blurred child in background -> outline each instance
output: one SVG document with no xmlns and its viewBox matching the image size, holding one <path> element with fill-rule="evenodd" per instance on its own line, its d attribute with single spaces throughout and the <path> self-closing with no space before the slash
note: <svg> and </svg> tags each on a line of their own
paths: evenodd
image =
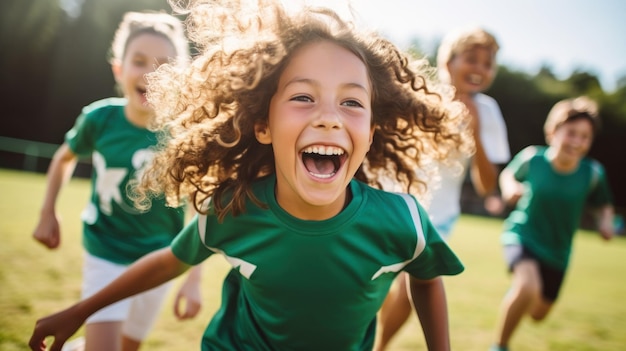
<svg viewBox="0 0 626 351">
<path fill-rule="evenodd" d="M 146 102 L 146 74 L 154 71 L 157 66 L 173 61 L 184 66 L 188 60 L 189 50 L 182 23 L 176 18 L 167 14 L 130 12 L 125 15 L 117 30 L 112 44 L 110 61 L 116 83 L 123 93 L 124 98 L 110 98 L 94 102 L 83 109 L 74 126 L 65 136 L 65 141 L 55 153 L 47 173 L 47 187 L 39 221 L 33 235 L 35 239 L 50 249 L 59 247 L 61 240 L 61 230 L 55 207 L 56 201 L 63 185 L 72 175 L 79 157 L 90 157 L 93 165 L 91 200 L 82 214 L 83 226 L 83 244 L 85 251 L 82 297 L 88 298 L 124 272 L 129 265 L 148 253 L 168 246 L 174 237 L 184 226 L 184 209 L 167 207 L 164 200 L 156 200 L 150 211 L 141 211 L 135 208 L 127 193 L 128 183 L 141 177 L 144 167 L 151 162 L 158 136 L 146 128 L 154 116 L 154 111 Z M 86 322 L 84 346 L 87 351 L 136 350 L 149 332 L 160 311 L 160 307 L 170 284 L 164 284 L 151 290 L 107 307 L 92 315 Z M 201 307 L 199 286 L 200 272 L 198 266 L 190 274 L 175 299 L 175 314 L 182 319 L 195 316 Z"/>
<path fill-rule="evenodd" d="M 461 167 L 443 162 L 439 165 L 440 185 L 433 181 L 429 185 L 431 200 L 428 213 L 437 231 L 444 239 L 448 238 L 461 213 L 460 203 L 462 186 L 468 170 L 475 190 L 481 196 L 491 196 L 496 188 L 499 165 L 506 164 L 510 158 L 510 152 L 506 127 L 500 108 L 493 98 L 482 93 L 491 85 L 497 72 L 496 56 L 499 46 L 494 36 L 482 28 L 471 28 L 449 33 L 442 42 L 438 50 L 437 65 L 441 80 L 452 85 L 455 92 L 455 99 L 464 103 L 471 120 L 469 128 L 473 135 L 475 150 L 471 158 L 460 153 L 455 156 L 462 159 Z M 385 350 L 392 338 L 407 320 L 411 312 L 410 300 L 406 285 L 406 275 L 400 275 L 390 292 L 380 312 L 379 327 L 376 350 L 380 351 Z"/>
<path fill-rule="evenodd" d="M 516 206 L 505 221 L 502 237 L 505 258 L 512 275 L 512 284 L 502 302 L 498 320 L 496 341 L 490 350 L 495 351 L 507 350 L 510 340 L 522 317 L 528 314 L 534 321 L 541 321 L 547 316 L 557 299 L 569 264 L 573 237 L 578 228 L 586 204 L 596 208 L 598 229 L 603 239 L 608 240 L 614 235 L 612 198 L 605 172 L 601 164 L 586 156 L 598 131 L 600 120 L 595 102 L 586 97 L 562 100 L 555 104 L 549 113 L 544 126 L 544 130 L 547 146 L 530 146 L 519 152 L 500 174 L 500 185 L 503 198 L 508 205 Z"/>
</svg>

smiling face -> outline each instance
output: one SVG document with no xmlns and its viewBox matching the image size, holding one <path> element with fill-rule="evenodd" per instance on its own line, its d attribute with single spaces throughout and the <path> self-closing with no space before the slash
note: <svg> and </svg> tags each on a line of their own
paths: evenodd
<svg viewBox="0 0 626 351">
<path fill-rule="evenodd" d="M 561 169 L 570 170 L 578 166 L 579 161 L 587 154 L 592 144 L 594 132 L 592 123 L 589 119 L 581 118 L 566 122 L 557 127 L 550 139 L 550 147 L 555 150 L 555 154 L 554 161 L 556 166 Z"/>
<path fill-rule="evenodd" d="M 256 125 L 256 136 L 260 143 L 273 145 L 277 180 L 276 198 L 281 207 L 294 216 L 302 219 L 319 220 L 330 218 L 340 212 L 346 202 L 347 186 L 363 161 L 372 141 L 373 135 L 371 103 L 371 86 L 365 65 L 360 59 L 348 50 L 328 41 L 321 41 L 304 46 L 294 54 L 279 79 L 277 90 L 270 103 L 268 125 Z"/>
<path fill-rule="evenodd" d="M 453 56 L 451 60 L 447 63 L 447 68 L 450 75 L 451 83 L 457 90 L 458 94 L 473 94 L 481 92 L 487 89 L 491 84 L 495 76 L 496 72 L 495 53 L 486 47 L 480 46 L 473 46 L 473 47 Z"/>
<path fill-rule="evenodd" d="M 174 47 L 170 41 L 161 35 L 150 33 L 136 35 L 128 44 L 121 62 L 114 62 L 112 66 L 115 79 L 117 83 L 121 88 L 125 96 L 128 100 L 125 110 L 127 117 L 132 121 L 139 124 L 153 113 L 152 108 L 146 104 L 146 85 L 145 74 L 152 72 L 160 65 L 168 62 L 168 57 L 176 57 L 176 52 Z"/>
</svg>

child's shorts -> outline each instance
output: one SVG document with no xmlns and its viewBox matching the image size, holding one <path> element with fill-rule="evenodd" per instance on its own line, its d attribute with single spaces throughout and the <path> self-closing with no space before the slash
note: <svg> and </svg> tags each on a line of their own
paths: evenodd
<svg viewBox="0 0 626 351">
<path fill-rule="evenodd" d="M 522 245 L 504 245 L 504 255 L 510 272 L 512 272 L 515 265 L 524 259 L 534 260 L 538 265 L 540 277 L 542 285 L 542 297 L 548 301 L 555 302 L 561 289 L 565 274 L 565 271 L 548 266 L 537 258 L 532 252 Z"/>
<path fill-rule="evenodd" d="M 439 234 L 444 240 L 448 240 L 452 231 L 460 216 L 461 215 L 454 215 L 450 217 L 436 223 L 433 220 L 433 224 L 435 228 Z"/>
<path fill-rule="evenodd" d="M 140 294 L 131 297 L 106 307 L 96 312 L 87 319 L 86 323 L 109 322 L 123 321 L 123 334 L 134 340 L 141 341 L 147 336 L 160 312 L 162 303 L 168 292 L 172 282 L 168 282 L 162 285 Z M 107 285 L 127 270 L 128 266 L 118 264 L 96 257 L 86 252 L 83 269 L 83 276 L 82 299 L 89 297 Z"/>
</svg>

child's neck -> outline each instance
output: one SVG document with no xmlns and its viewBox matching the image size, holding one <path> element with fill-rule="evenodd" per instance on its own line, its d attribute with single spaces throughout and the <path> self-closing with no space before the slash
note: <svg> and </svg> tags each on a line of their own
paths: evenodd
<svg viewBox="0 0 626 351">
<path fill-rule="evenodd" d="M 579 166 L 580 160 L 579 158 L 574 159 L 572 158 L 559 157 L 557 150 L 551 147 L 549 147 L 546 153 L 546 155 L 551 164 L 553 169 L 558 172 L 563 173 L 569 173 L 576 170 Z"/>
<path fill-rule="evenodd" d="M 144 112 L 135 110 L 130 108 L 126 104 L 124 111 L 126 118 L 129 122 L 139 128 L 147 128 L 149 122 L 153 115 L 152 113 Z"/>
</svg>

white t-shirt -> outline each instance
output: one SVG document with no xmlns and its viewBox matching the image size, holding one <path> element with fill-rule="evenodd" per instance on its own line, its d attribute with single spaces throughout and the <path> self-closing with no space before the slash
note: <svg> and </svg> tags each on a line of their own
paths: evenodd
<svg viewBox="0 0 626 351">
<path fill-rule="evenodd" d="M 444 165 L 440 165 L 440 184 L 433 185 L 431 201 L 428 210 L 431 220 L 437 229 L 451 228 L 451 222 L 456 220 L 460 213 L 460 201 L 462 185 L 466 175 L 470 159 L 463 160 L 465 167 L 461 170 L 455 170 Z M 479 114 L 481 139 L 487 158 L 494 164 L 504 164 L 510 160 L 510 151 L 506 126 L 500 109 L 496 101 L 492 97 L 479 93 L 473 97 Z M 450 233 L 439 233 L 445 237 Z"/>
</svg>

